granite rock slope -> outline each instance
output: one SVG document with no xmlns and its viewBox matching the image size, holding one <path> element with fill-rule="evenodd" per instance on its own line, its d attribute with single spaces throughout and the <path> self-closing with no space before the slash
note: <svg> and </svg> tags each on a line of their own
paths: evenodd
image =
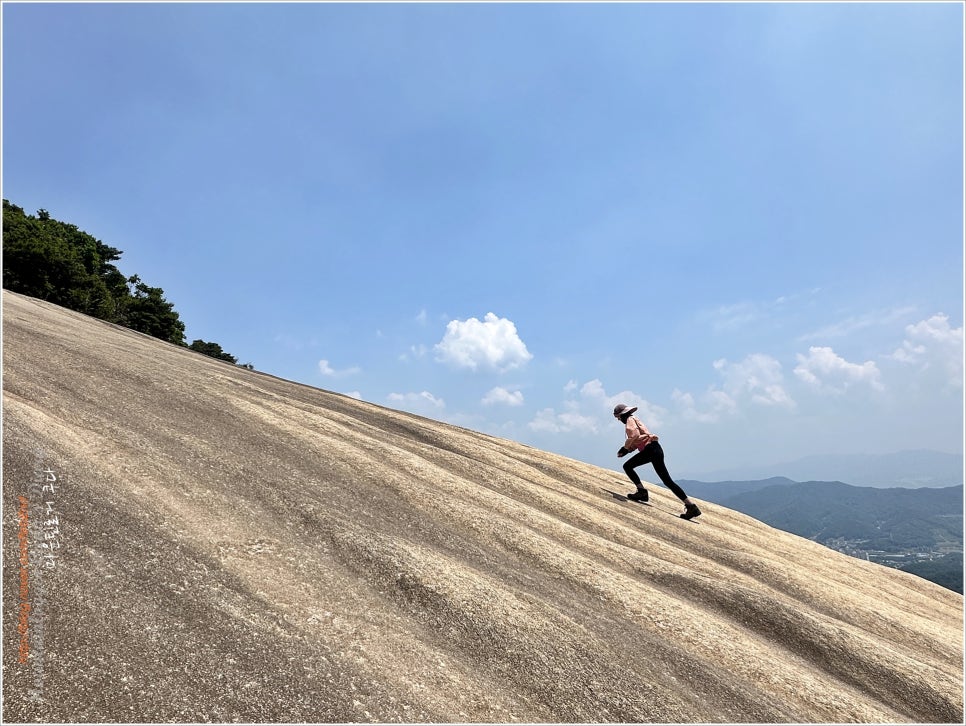
<svg viewBox="0 0 966 726">
<path fill-rule="evenodd" d="M 963 722 L 963 597 L 920 578 L 845 556 L 711 503 L 695 523 L 678 519 L 679 503 L 662 487 L 652 486 L 650 507 L 621 499 L 629 488 L 620 471 L 609 471 L 507 441 L 245 370 L 34 299 L 3 292 L 3 717 L 5 721 L 140 722 Z M 51 512 L 59 519 L 57 560 L 40 559 Z M 37 475 L 46 468 L 58 478 L 56 492 L 38 494 Z"/>
</svg>

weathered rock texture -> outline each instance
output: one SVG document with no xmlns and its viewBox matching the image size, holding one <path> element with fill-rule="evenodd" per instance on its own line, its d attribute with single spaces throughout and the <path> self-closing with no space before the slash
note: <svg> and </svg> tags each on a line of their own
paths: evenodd
<svg viewBox="0 0 966 726">
<path fill-rule="evenodd" d="M 651 486 L 653 507 L 620 500 L 629 487 L 620 470 L 608 471 L 507 441 L 245 370 L 30 298 L 3 294 L 4 719 L 45 721 L 764 722 L 962 722 L 962 597 L 923 579 L 845 556 L 710 503 L 692 524 L 678 518 L 679 504 L 664 488 Z M 37 468 L 48 467 L 60 478 L 53 501 L 60 520 L 60 558 L 53 570 L 29 561 L 28 662 L 20 663 L 20 496 L 26 497 L 34 527 L 44 505 L 28 492 Z"/>
</svg>

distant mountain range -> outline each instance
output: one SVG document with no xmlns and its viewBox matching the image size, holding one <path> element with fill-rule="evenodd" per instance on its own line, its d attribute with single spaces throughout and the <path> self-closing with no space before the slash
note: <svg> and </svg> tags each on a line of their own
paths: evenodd
<svg viewBox="0 0 966 726">
<path fill-rule="evenodd" d="M 797 482 L 820 481 L 841 481 L 855 486 L 878 487 L 950 487 L 964 484 L 963 472 L 964 460 L 962 455 L 926 450 L 908 450 L 879 455 L 852 454 L 844 455 L 816 455 L 781 464 L 727 469 L 709 472 L 691 473 L 689 477 L 705 481 L 746 481 L 785 477 Z"/>
<path fill-rule="evenodd" d="M 936 488 L 884 488 L 852 486 L 838 481 L 818 481 L 796 482 L 783 476 L 763 480 L 709 482 L 678 480 L 689 495 L 719 504 L 752 516 L 772 526 L 816 541 L 841 551 L 912 572 L 962 593 L 963 507 L 963 486 Z"/>
</svg>

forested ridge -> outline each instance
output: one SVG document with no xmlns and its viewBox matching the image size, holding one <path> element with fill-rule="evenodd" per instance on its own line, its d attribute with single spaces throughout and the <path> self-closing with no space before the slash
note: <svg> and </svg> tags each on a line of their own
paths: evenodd
<svg viewBox="0 0 966 726">
<path fill-rule="evenodd" d="M 171 302 L 166 299 L 162 288 L 148 285 L 137 275 L 126 276 L 114 263 L 121 259 L 122 251 L 106 244 L 72 224 L 54 219 L 42 208 L 33 216 L 4 198 L 3 203 L 3 288 L 51 302 L 88 315 L 135 330 L 180 346 L 185 346 L 209 356 L 237 364 L 237 358 L 222 350 L 219 344 L 198 339 L 187 345 L 185 338 L 185 325 Z"/>
</svg>

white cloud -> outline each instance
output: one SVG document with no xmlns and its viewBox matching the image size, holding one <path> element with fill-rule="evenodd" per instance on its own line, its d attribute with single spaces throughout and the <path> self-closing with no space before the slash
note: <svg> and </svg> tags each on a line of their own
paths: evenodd
<svg viewBox="0 0 966 726">
<path fill-rule="evenodd" d="M 486 394 L 482 400 L 483 405 L 488 406 L 498 404 L 502 404 L 510 406 L 521 406 L 524 402 L 524 397 L 521 391 L 517 390 L 512 392 L 502 387 L 495 387 Z"/>
<path fill-rule="evenodd" d="M 416 345 L 411 345 L 408 351 L 399 355 L 399 360 L 405 362 L 415 359 L 416 360 L 424 358 L 428 352 L 428 350 L 425 345 L 420 344 Z"/>
<path fill-rule="evenodd" d="M 358 391 L 350 391 L 343 394 L 349 397 L 353 398 L 357 400 L 362 400 L 362 396 L 360 392 Z"/>
<path fill-rule="evenodd" d="M 531 430 L 558 433 L 579 432 L 585 434 L 596 434 L 614 424 L 613 408 L 618 402 L 638 407 L 638 416 L 645 421 L 651 430 L 659 428 L 665 420 L 666 410 L 647 401 L 640 395 L 627 390 L 611 395 L 607 393 L 601 381 L 596 378 L 579 386 L 576 381 L 569 381 L 564 390 L 568 393 L 579 392 L 579 398 L 565 401 L 560 412 L 553 408 L 545 408 L 539 411 L 528 425 Z"/>
<path fill-rule="evenodd" d="M 794 409 L 797 405 L 786 390 L 781 363 L 770 356 L 756 353 L 746 356 L 741 362 L 731 363 L 725 359 L 716 360 L 712 365 L 722 378 L 721 386 L 710 386 L 701 398 L 700 405 L 692 394 L 675 389 L 672 393 L 672 398 L 687 419 L 705 423 L 715 423 L 725 416 L 736 414 L 744 402 L 761 406 Z"/>
<path fill-rule="evenodd" d="M 557 416 L 554 408 L 545 408 L 537 412 L 534 418 L 528 425 L 530 429 L 537 431 L 546 431 L 552 433 L 559 433 L 561 429 L 557 421 Z"/>
<path fill-rule="evenodd" d="M 435 347 L 437 354 L 437 360 L 462 368 L 467 368 L 474 371 L 481 368 L 504 372 L 524 365 L 533 357 L 519 336 L 513 322 L 504 318 L 499 318 L 491 312 L 486 315 L 483 322 L 473 317 L 465 321 L 454 320 L 448 323 L 444 337 Z"/>
<path fill-rule="evenodd" d="M 874 361 L 867 361 L 861 364 L 851 363 L 836 354 L 832 348 L 812 346 L 808 356 L 797 354 L 799 364 L 793 371 L 803 381 L 819 391 L 837 394 L 843 393 L 854 384 L 866 384 L 876 391 L 885 389 L 880 380 L 880 372 Z"/>
<path fill-rule="evenodd" d="M 924 359 L 927 352 L 926 346 L 921 344 L 916 344 L 907 339 L 903 343 L 890 357 L 899 362 L 909 364 L 913 364 Z"/>
<path fill-rule="evenodd" d="M 529 428 L 535 431 L 543 431 L 553 433 L 567 433 L 571 432 L 598 433 L 598 420 L 594 417 L 588 416 L 571 407 L 571 409 L 558 414 L 553 408 L 546 408 L 538 411 L 534 419 L 528 424 Z"/>
<path fill-rule="evenodd" d="M 676 389 L 672 393 L 672 400 L 679 406 L 685 419 L 696 421 L 702 423 L 714 423 L 718 421 L 724 416 L 735 413 L 737 409 L 737 403 L 733 398 L 723 391 L 714 389 L 710 389 L 704 396 L 704 410 L 699 410 L 693 395 Z"/>
<path fill-rule="evenodd" d="M 623 403 L 629 406 L 638 406 L 637 414 L 647 425 L 652 430 L 661 426 L 664 422 L 667 410 L 648 401 L 642 396 L 630 390 L 624 390 L 614 394 L 607 394 L 602 383 L 599 379 L 594 379 L 584 384 L 580 389 L 581 396 L 587 402 L 594 407 L 600 416 L 604 416 L 605 420 L 613 418 L 613 408 L 619 403 Z"/>
<path fill-rule="evenodd" d="M 770 300 L 751 301 L 747 300 L 718 306 L 716 308 L 699 312 L 699 319 L 708 322 L 715 333 L 727 333 L 747 328 L 753 325 L 760 325 L 769 321 L 774 321 L 777 315 L 785 313 L 789 307 L 798 307 L 807 303 L 817 290 L 806 293 L 793 292 Z"/>
<path fill-rule="evenodd" d="M 598 379 L 592 379 L 584 384 L 580 388 L 581 395 L 593 399 L 597 399 L 606 401 L 608 398 L 602 382 Z"/>
<path fill-rule="evenodd" d="M 427 324 L 427 313 L 425 309 L 422 309 L 415 318 L 415 320 L 418 324 L 423 325 Z"/>
<path fill-rule="evenodd" d="M 758 353 L 749 355 L 739 363 L 731 363 L 723 359 L 714 362 L 713 367 L 724 376 L 723 392 L 733 399 L 749 398 L 754 403 L 766 406 L 794 407 L 794 402 L 785 390 L 781 362 L 770 356 Z"/>
<path fill-rule="evenodd" d="M 964 327 L 952 328 L 946 315 L 938 314 L 916 324 L 906 326 L 906 338 L 901 346 L 889 358 L 907 365 L 915 365 L 922 371 L 939 368 L 948 376 L 948 384 L 959 389 L 963 386 L 963 361 Z"/>
<path fill-rule="evenodd" d="M 341 370 L 334 370 L 327 359 L 321 359 L 317 364 L 322 375 L 332 377 L 341 377 L 355 374 L 360 372 L 361 369 L 357 367 L 352 367 Z"/>
<path fill-rule="evenodd" d="M 817 340 L 833 338 L 845 337 L 867 328 L 893 324 L 912 313 L 916 309 L 909 307 L 904 307 L 878 311 L 857 316 L 852 316 L 810 333 L 800 336 L 799 341 Z"/>
<path fill-rule="evenodd" d="M 387 400 L 393 405 L 413 413 L 421 414 L 430 416 L 437 415 L 445 408 L 445 401 L 424 390 L 418 393 L 412 392 L 403 394 L 397 393 L 391 393 L 387 396 Z"/>
<path fill-rule="evenodd" d="M 750 302 L 742 302 L 734 304 L 720 306 L 710 313 L 712 328 L 717 333 L 729 332 L 746 327 L 758 321 L 766 315 L 761 304 Z"/>
</svg>

